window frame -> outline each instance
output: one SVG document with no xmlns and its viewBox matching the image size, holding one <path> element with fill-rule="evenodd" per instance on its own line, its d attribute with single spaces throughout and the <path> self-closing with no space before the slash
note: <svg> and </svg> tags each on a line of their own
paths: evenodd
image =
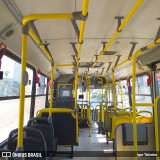
<svg viewBox="0 0 160 160">
<path fill-rule="evenodd" d="M 40 74 L 45 78 L 47 79 L 46 89 L 46 93 L 44 94 L 38 94 L 38 96 L 35 92 L 35 96 L 37 97 L 42 96 L 46 96 L 47 92 L 47 88 L 49 88 L 48 85 L 48 80 L 49 80 L 48 76 L 43 73 L 40 71 L 39 74 Z"/>
<path fill-rule="evenodd" d="M 33 114 L 34 116 L 35 103 L 35 99 L 37 95 L 37 97 L 40 96 L 46 96 L 46 100 L 45 105 L 48 100 L 47 96 L 48 98 L 47 89 L 49 88 L 48 85 L 49 77 L 43 73 L 41 71 L 40 74 L 43 75 L 46 79 L 47 77 L 47 83 L 46 88 L 47 86 L 46 90 L 46 94 L 38 95 L 35 94 L 35 95 L 32 93 L 36 92 L 33 90 L 36 90 L 36 70 L 34 66 L 28 63 L 26 63 L 26 67 L 32 70 L 33 71 L 32 86 L 31 95 L 25 95 L 25 98 L 31 98 L 30 112 L 29 117 L 30 118 L 32 118 Z M 16 55 L 7 49 L 5 55 L 7 57 L 15 61 L 16 62 L 21 64 L 21 58 Z M 19 96 L 6 96 L 4 97 L 0 97 L 0 101 L 7 100 L 18 99 L 21 97 Z M 4 139 L 4 141 L 0 142 L 0 148 L 4 147 L 7 144 L 8 140 L 9 139 Z"/>
<path fill-rule="evenodd" d="M 152 93 L 151 86 L 149 86 L 150 88 L 150 94 L 142 94 L 138 93 L 137 95 L 137 93 L 134 95 L 139 96 L 151 96 L 152 98 Z M 143 76 L 147 75 L 146 76 L 148 75 L 144 72 L 145 73 L 137 74 L 136 73 L 136 78 Z M 129 78 L 129 83 L 131 81 L 132 77 L 131 75 Z M 131 82 L 130 85 L 131 87 Z M 132 96 L 132 91 L 131 94 Z"/>
<path fill-rule="evenodd" d="M 157 95 L 158 91 L 160 92 L 157 88 L 156 79 L 156 74 L 159 70 L 160 72 L 160 68 L 157 68 L 154 72 L 154 82 L 155 86 L 154 84 L 155 90 L 154 89 L 155 93 L 154 93 L 156 97 L 158 94 Z"/>
<path fill-rule="evenodd" d="M 132 100 L 130 99 L 130 88 L 127 85 L 128 93 L 124 93 L 122 92 L 122 96 L 128 96 L 128 100 L 129 100 L 128 103 L 131 106 L 132 103 Z M 117 84 L 119 82 L 121 83 L 121 81 L 126 81 L 127 84 L 127 81 L 126 78 L 122 78 L 122 79 L 120 79 L 120 80 L 116 81 Z M 121 95 L 118 94 L 118 96 L 117 96 L 117 90 L 116 90 L 116 101 L 117 101 L 117 97 Z M 129 82 L 130 82 L 130 79 L 131 77 L 128 77 L 129 78 Z M 122 84 L 121 84 L 121 87 L 122 87 Z M 119 86 L 118 86 L 119 87 Z M 119 88 L 118 88 L 119 89 Z M 124 98 L 124 97 L 123 97 Z M 124 104 L 123 105 L 124 105 Z M 125 107 L 124 108 L 125 108 Z"/>
<path fill-rule="evenodd" d="M 5 56 L 13 60 L 18 63 L 20 63 L 21 66 L 21 59 L 19 57 L 8 50 L 6 50 Z M 15 99 L 19 99 L 21 97 L 19 96 L 3 96 L 5 97 L 0 97 L 0 101 L 5 100 Z M 33 77 L 34 75 L 34 70 L 35 70 L 34 66 L 33 66 L 28 63 L 27 62 L 26 67 L 32 70 L 33 72 Z M 25 98 L 28 98 L 32 96 L 32 90 L 30 95 L 25 95 Z M 32 80 L 33 82 L 33 79 Z"/>
</svg>

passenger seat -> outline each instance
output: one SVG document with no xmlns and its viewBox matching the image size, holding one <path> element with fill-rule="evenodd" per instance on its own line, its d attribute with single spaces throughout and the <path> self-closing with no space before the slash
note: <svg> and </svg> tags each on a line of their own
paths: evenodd
<svg viewBox="0 0 160 160">
<path fill-rule="evenodd" d="M 56 153 L 57 147 L 57 138 L 55 138 L 54 129 L 53 124 L 49 122 L 47 118 L 43 117 L 33 117 L 35 118 L 31 118 L 28 122 L 27 127 L 29 127 L 37 129 L 42 132 L 43 135 L 45 139 L 47 147 L 47 151 L 50 152 L 52 152 L 54 154 Z"/>
<path fill-rule="evenodd" d="M 25 152 L 29 151 L 27 152 L 40 152 L 47 153 L 47 148 L 45 140 L 43 134 L 38 130 L 37 129 L 24 127 L 24 131 L 23 146 L 23 151 Z M 13 136 L 18 133 L 18 129 L 15 129 L 11 131 L 9 135 L 8 140 L 7 149 L 13 152 L 16 152 L 17 141 L 17 137 Z M 47 158 L 43 157 L 41 158 L 36 158 L 36 160 L 47 160 Z M 31 157 L 29 158 L 25 158 L 25 160 L 35 160 L 35 158 L 31 158 Z M 14 158 L 9 158 L 9 160 L 14 160 Z M 33 136 L 34 135 L 36 136 Z"/>
</svg>

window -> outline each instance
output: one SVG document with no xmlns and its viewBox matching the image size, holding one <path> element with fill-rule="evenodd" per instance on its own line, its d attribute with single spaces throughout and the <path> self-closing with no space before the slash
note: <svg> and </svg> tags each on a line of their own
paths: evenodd
<svg viewBox="0 0 160 160">
<path fill-rule="evenodd" d="M 33 70 L 32 70 L 28 68 L 26 70 L 28 73 L 28 83 L 26 87 L 25 88 L 25 95 L 31 95 L 32 94 L 32 90 L 33 76 Z"/>
<path fill-rule="evenodd" d="M 99 102 L 102 102 L 102 89 L 95 89 L 91 91 L 90 96 L 90 101 L 92 105 L 94 108 L 101 103 Z"/>
<path fill-rule="evenodd" d="M 19 102 L 19 98 L 18 100 L 19 92 L 20 80 L 21 64 L 16 61 L 6 56 L 4 56 L 2 60 L 2 64 L 1 69 L 3 72 L 3 78 L 4 79 L 0 80 L 0 96 L 2 100 L 1 99 L 0 104 L 0 120 L 4 122 L 2 123 L 0 123 L 0 142 L 1 142 L 7 138 L 8 138 L 9 132 L 14 129 L 18 127 L 18 122 Z M 28 120 L 29 120 L 30 109 L 31 97 L 27 97 L 29 98 L 25 98 L 25 104 L 24 121 L 24 125 L 26 125 Z M 33 72 L 31 69 L 27 68 L 27 70 L 29 77 L 29 82 L 27 86 L 26 85 L 25 95 L 31 95 L 32 87 Z M 8 100 L 3 100 L 7 97 L 8 97 Z M 13 97 L 18 99 L 11 99 L 9 98 L 14 98 Z"/>
<path fill-rule="evenodd" d="M 0 97 L 18 96 L 19 96 L 20 79 L 21 65 L 21 64 L 6 56 L 4 56 L 3 59 L 1 69 L 3 72 L 3 78 L 4 79 L 0 80 Z M 32 86 L 33 72 L 31 69 L 27 68 L 26 71 L 27 71 L 29 76 L 29 80 L 27 86 L 26 85 L 25 95 L 31 95 Z"/>
<path fill-rule="evenodd" d="M 151 95 L 151 91 L 150 86 L 147 85 L 147 81 L 148 77 L 147 75 L 142 75 L 144 76 L 140 76 L 136 77 L 136 103 L 152 103 Z M 147 110 L 151 112 L 153 112 L 153 108 L 151 107 L 137 107 L 137 111 L 143 110 Z M 132 78 L 131 80 L 131 87 L 132 85 Z"/>
<path fill-rule="evenodd" d="M 46 96 L 43 96 L 46 94 L 47 84 L 47 78 L 41 74 L 39 74 L 39 79 L 40 81 L 39 82 L 41 83 L 37 84 L 36 85 L 36 95 L 44 95 L 42 96 L 36 96 L 35 101 L 35 113 L 34 111 L 35 115 L 37 111 L 42 109 L 46 107 L 45 106 Z"/>
<path fill-rule="evenodd" d="M 2 63 L 1 69 L 3 72 L 3 80 L 0 80 L 0 97 L 13 96 L 19 96 L 20 77 L 21 66 L 20 63 L 17 62 L 11 59 L 6 56 L 4 56 L 2 60 L 3 60 Z"/>
<path fill-rule="evenodd" d="M 160 95 L 160 70 L 157 70 L 155 75 L 156 85 L 156 96 Z"/>
<path fill-rule="evenodd" d="M 37 111 L 42 109 L 46 107 L 45 106 L 46 96 L 39 96 L 35 98 L 35 112 L 34 110 L 35 115 L 33 116 L 36 116 Z"/>
<path fill-rule="evenodd" d="M 113 106 L 113 87 L 109 86 L 108 90 L 107 88 L 107 94 L 108 92 L 107 97 L 108 102 L 111 102 L 107 104 L 109 105 L 107 106 Z"/>
<path fill-rule="evenodd" d="M 40 79 L 39 84 L 36 84 L 36 95 L 42 95 L 46 94 L 47 78 L 40 74 L 39 75 L 39 81 Z"/>
<path fill-rule="evenodd" d="M 125 80 L 120 81 L 116 86 L 116 90 L 117 100 L 117 106 L 118 108 L 122 108 L 122 105 L 125 109 L 126 108 L 130 107 L 129 103 L 129 99 L 128 90 L 127 81 Z"/>
</svg>

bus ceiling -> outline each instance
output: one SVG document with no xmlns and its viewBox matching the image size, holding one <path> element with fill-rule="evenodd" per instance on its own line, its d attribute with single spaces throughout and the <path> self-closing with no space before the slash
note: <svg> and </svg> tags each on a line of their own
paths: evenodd
<svg viewBox="0 0 160 160">
<path fill-rule="evenodd" d="M 93 25 L 93 17 L 97 18 L 101 19 L 99 15 L 102 10 L 97 9 L 96 14 L 90 7 L 88 14 L 89 0 L 84 0 L 82 5 L 82 12 L 76 11 L 81 9 L 80 2 L 76 2 L 78 7 L 74 10 L 70 6 L 68 9 L 63 7 L 61 8 L 54 8 L 56 13 L 52 13 L 49 6 L 47 12 L 46 12 L 45 8 L 41 8 L 42 3 L 41 2 L 38 4 L 40 8 L 33 9 L 28 2 L 24 2 L 26 6 L 30 6 L 28 11 L 27 7 L 24 8 L 20 1 L 16 0 L 11 1 L 9 0 L 2 0 L 6 5 L 19 24 L 22 26 L 29 24 L 30 28 L 29 33 L 32 38 L 39 48 L 44 54 L 50 62 L 53 62 L 53 58 L 54 58 L 56 69 L 56 78 L 62 74 L 72 74 L 74 67 L 81 63 L 86 62 L 86 59 L 90 59 L 87 61 L 91 64 L 89 72 L 92 74 L 98 70 L 105 75 L 110 75 L 112 69 L 118 69 L 122 64 L 127 65 L 123 62 L 128 62 L 128 59 L 125 59 L 125 57 L 133 55 L 137 49 L 143 46 L 151 40 L 151 38 L 143 38 L 144 33 L 141 36 L 140 29 L 135 28 L 138 26 L 137 23 L 142 17 L 146 23 L 151 19 L 153 20 L 153 16 L 148 15 L 148 21 L 146 20 L 143 8 L 144 5 L 148 10 L 158 5 L 158 1 L 155 1 L 152 5 L 148 6 L 146 2 L 142 0 L 135 1 L 129 4 L 127 4 L 123 14 L 119 15 L 117 13 L 113 13 L 115 18 L 112 17 L 113 22 L 117 29 L 112 28 L 112 32 L 115 30 L 114 34 L 109 34 L 108 38 L 104 42 L 104 32 L 102 36 L 97 36 L 102 34 L 104 27 L 97 30 L 100 32 L 97 32 L 91 36 Z M 42 23 L 37 20 L 45 20 L 48 19 L 65 19 L 61 24 L 66 26 L 67 29 L 70 22 L 73 32 L 70 32 L 70 30 L 67 34 L 59 33 L 55 33 L 55 39 L 52 39 L 52 34 L 50 29 L 48 28 L 44 30 Z M 155 31 L 157 27 L 151 32 L 149 28 L 152 28 L 148 25 L 148 30 L 143 31 L 145 32 L 145 37 L 153 37 L 156 32 Z M 107 23 L 111 19 L 108 15 L 103 13 L 103 15 L 107 15 L 106 21 L 103 19 L 103 26 L 109 27 Z M 85 73 L 88 68 L 84 68 L 79 66 L 79 74 Z M 123 46 L 127 46 L 128 49 L 131 45 L 127 45 L 128 41 L 132 44 L 129 54 L 127 53 L 129 49 L 125 50 Z M 94 3 L 102 9 L 102 3 L 108 3 L 103 0 L 101 3 L 95 2 L 90 3 Z M 156 8 L 155 10 L 154 17 L 155 21 L 159 20 Z M 51 23 L 47 21 L 42 22 L 47 25 L 50 24 L 55 24 L 60 22 L 58 21 Z M 72 38 L 67 37 L 69 33 L 71 33 L 71 37 L 73 33 L 75 43 L 71 40 Z M 110 7 L 114 7 L 115 11 L 119 10 L 120 3 L 119 5 L 115 6 L 110 5 Z M 45 67 L 48 64 L 46 63 L 44 69 L 49 76 L 49 67 Z M 95 67 L 99 60 L 103 64 L 99 67 Z M 98 25 L 99 23 L 98 19 L 94 21 L 94 25 Z M 130 37 L 131 29 L 134 29 L 133 35 L 134 36 Z M 90 52 L 92 46 L 95 46 L 96 51 L 94 50 Z M 46 14 L 38 14 L 41 9 Z M 103 44 L 103 47 L 99 47 L 100 40 Z M 63 69 L 63 68 L 67 64 L 71 67 Z M 94 60 L 93 55 L 93 51 L 96 56 L 96 60 Z M 137 32 L 142 38 L 137 38 Z M 95 37 L 100 37 L 95 43 Z M 55 25 L 51 27 L 54 29 L 52 30 L 57 29 Z M 45 43 L 50 45 L 47 46 L 50 50 L 47 49 Z M 69 2 L 65 2 L 65 6 L 67 6 Z M 118 23 L 118 25 L 114 23 L 115 19 Z M 127 71 L 125 76 L 128 76 L 129 72 Z M 74 56 L 68 55 L 73 52 Z M 62 2 L 51 2 L 57 4 Z M 33 63 L 32 58 L 28 59 Z M 39 54 L 35 53 L 35 58 Z M 73 42 L 75 45 L 70 46 Z M 81 21 L 77 24 L 77 20 Z M 131 39 L 135 39 L 132 43 Z M 74 61 L 74 65 L 70 62 Z M 36 66 L 39 68 L 43 69 L 42 67 Z M 65 58 L 60 58 L 65 55 Z M 65 20 L 69 20 L 69 23 Z M 63 43 L 69 43 L 67 45 Z M 33 55 L 28 57 L 34 57 Z M 59 14 L 58 10 L 61 11 Z M 56 36 L 59 34 L 61 36 Z M 66 52 L 63 51 L 66 49 Z M 7 44 L 9 47 L 11 46 Z"/>
</svg>

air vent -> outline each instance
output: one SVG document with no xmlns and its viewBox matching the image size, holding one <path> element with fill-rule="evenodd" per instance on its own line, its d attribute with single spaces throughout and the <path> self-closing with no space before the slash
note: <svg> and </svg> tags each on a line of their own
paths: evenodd
<svg viewBox="0 0 160 160">
<path fill-rule="evenodd" d="M 80 62 L 79 67 L 91 68 L 93 64 L 93 62 Z M 100 62 L 96 63 L 97 64 L 93 67 L 100 67 L 104 64 L 101 62 Z"/>
<path fill-rule="evenodd" d="M 10 25 L 9 25 L 0 32 L 0 39 L 1 37 L 4 41 L 5 40 L 14 34 L 17 29 L 17 28 L 16 24 L 11 23 Z"/>
<path fill-rule="evenodd" d="M 118 52 L 115 51 L 105 51 L 103 55 L 114 55 Z"/>
</svg>

